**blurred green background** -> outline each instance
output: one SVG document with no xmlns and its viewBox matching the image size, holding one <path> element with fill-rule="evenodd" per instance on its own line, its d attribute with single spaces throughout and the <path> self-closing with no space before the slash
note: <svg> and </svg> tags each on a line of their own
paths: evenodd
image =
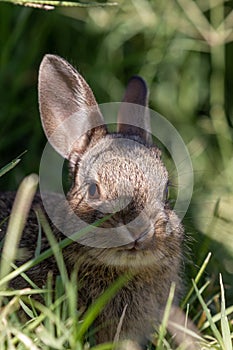
<svg viewBox="0 0 233 350">
<path fill-rule="evenodd" d="M 188 267 L 190 277 L 194 277 L 199 267 L 209 251 L 213 253 L 205 278 L 212 277 L 212 288 L 218 290 L 218 273 L 222 273 L 228 295 L 228 303 L 233 303 L 233 164 L 232 160 L 233 84 L 233 1 L 213 0 L 169 0 L 165 1 L 133 0 L 119 0 L 117 6 L 78 8 L 69 8 L 61 7 L 51 11 L 22 7 L 0 2 L 0 168 L 24 151 L 28 150 L 17 167 L 0 179 L 0 190 L 14 190 L 26 174 L 38 171 L 41 154 L 46 141 L 40 123 L 37 98 L 37 78 L 39 65 L 45 53 L 53 53 L 63 57 L 76 66 L 92 88 L 99 103 L 120 101 L 127 81 L 133 75 L 138 74 L 144 77 L 150 89 L 150 107 L 165 116 L 177 129 L 188 147 L 193 163 L 195 183 L 192 203 L 184 221 L 188 241 L 191 251 L 187 254 L 193 262 Z"/>
</svg>

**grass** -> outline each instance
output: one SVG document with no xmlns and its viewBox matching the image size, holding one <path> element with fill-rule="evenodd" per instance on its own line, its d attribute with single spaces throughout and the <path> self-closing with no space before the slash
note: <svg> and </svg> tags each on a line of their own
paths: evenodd
<svg viewBox="0 0 233 350">
<path fill-rule="evenodd" d="M 191 237 L 191 262 L 186 269 L 187 296 L 182 303 L 182 308 L 196 324 L 206 342 L 203 348 L 228 349 L 231 343 L 233 302 L 233 247 L 232 243 L 233 205 L 232 176 L 233 172 L 232 149 L 233 72 L 232 67 L 233 44 L 232 17 L 232 1 L 182 0 L 153 1 L 145 0 L 119 0 L 118 6 L 110 7 L 70 8 L 60 7 L 52 11 L 13 5 L 0 1 L 0 91 L 1 101 L 0 124 L 0 167 L 8 166 L 0 171 L 0 190 L 16 189 L 26 174 L 38 171 L 41 154 L 46 141 L 40 126 L 37 103 L 37 76 L 39 63 L 45 53 L 56 53 L 66 58 L 78 67 L 93 89 L 99 102 L 120 101 L 127 79 L 134 74 L 141 74 L 148 83 L 150 90 L 150 106 L 168 118 L 180 133 L 190 152 L 194 168 L 195 184 L 192 202 L 184 220 L 187 237 Z M 54 254 L 52 249 L 42 254 L 38 248 L 37 256 L 29 264 L 10 272 L 2 272 L 1 289 L 2 311 L 0 317 L 0 349 L 21 349 L 34 348 L 45 349 L 59 348 L 64 349 L 83 349 L 83 342 L 75 342 L 74 324 L 79 324 L 80 319 L 69 310 L 75 299 L 75 289 L 71 283 L 70 295 L 65 295 L 64 275 L 56 284 L 57 301 L 53 300 L 50 289 L 43 290 L 45 305 L 33 302 L 29 296 L 37 292 L 36 287 L 29 290 L 11 292 L 4 287 L 14 275 L 26 272 L 29 267 Z M 164 327 L 156 338 L 159 346 L 169 349 L 171 341 Z M 29 314 L 29 322 L 22 325 L 15 311 L 23 307 Z M 219 283 L 220 272 L 223 277 Z M 27 153 L 19 157 L 27 149 Z M 175 183 L 176 179 L 170 178 Z"/>
<path fill-rule="evenodd" d="M 64 266 L 61 251 L 57 250 L 57 245 L 53 240 L 52 231 L 51 233 L 47 226 L 46 230 L 50 240 L 53 245 L 53 251 L 58 264 L 61 276 L 56 282 L 54 295 L 51 288 L 51 281 L 49 280 L 45 289 L 27 288 L 27 289 L 11 291 L 5 287 L 5 280 L 0 280 L 1 287 L 0 298 L 1 309 L 0 324 L 0 343 L 1 349 L 59 349 L 63 350 L 68 349 L 85 349 L 89 348 L 85 340 L 86 333 L 100 311 L 111 297 L 123 286 L 126 281 L 124 277 L 117 281 L 92 305 L 82 317 L 78 310 L 76 310 L 77 300 L 77 283 L 74 273 L 69 280 Z M 222 279 L 220 276 L 221 296 L 221 305 L 220 310 L 216 315 L 212 316 L 209 310 L 210 305 L 207 305 L 202 296 L 205 289 L 202 286 L 198 288 L 195 282 L 193 282 L 195 293 L 189 293 L 189 303 L 192 297 L 197 296 L 208 323 L 203 328 L 205 332 L 200 329 L 201 335 L 188 330 L 184 325 L 175 325 L 180 332 L 183 332 L 202 344 L 202 349 L 222 349 L 226 350 L 231 349 L 232 339 L 233 335 L 230 330 L 229 321 L 227 316 L 231 310 L 225 307 L 224 289 Z M 167 332 L 167 328 L 169 317 L 169 313 L 174 293 L 175 286 L 172 286 L 167 306 L 159 333 L 155 335 L 154 341 L 154 349 L 171 349 L 171 339 Z M 23 309 L 28 316 L 27 322 L 22 323 L 18 313 L 19 309 Z M 104 344 L 96 346 L 94 345 L 89 349 L 112 349 L 114 344 Z M 42 295 L 44 300 L 44 305 L 39 302 L 32 299 L 33 295 L 38 293 Z M 190 309 L 196 302 L 195 297 L 192 302 L 189 304 L 184 304 L 184 311 L 189 306 Z M 21 272 L 19 267 L 15 272 Z M 204 270 L 205 262 L 202 268 L 202 273 Z M 218 325 L 220 320 L 220 328 Z"/>
<path fill-rule="evenodd" d="M 35 8 L 47 10 L 54 10 L 56 6 L 71 7 L 77 7 L 86 8 L 91 7 L 116 6 L 117 4 L 118 3 L 110 2 L 111 3 L 105 2 L 92 2 L 73 1 L 69 1 L 43 0 L 34 0 L 30 1 L 24 0 L 0 0 L 3 2 L 7 2 L 16 5 L 20 5 Z"/>
<path fill-rule="evenodd" d="M 50 350 L 55 349 L 91 349 L 102 350 L 115 348 L 113 343 L 96 345 L 87 343 L 86 336 L 95 319 L 105 305 L 126 282 L 128 277 L 123 276 L 107 289 L 99 298 L 84 314 L 76 308 L 78 303 L 77 296 L 78 281 L 75 273 L 68 277 L 61 249 L 65 247 L 72 242 L 69 238 L 57 243 L 48 223 L 42 213 L 38 213 L 41 228 L 45 231 L 51 248 L 40 254 L 30 261 L 17 268 L 13 263 L 17 253 L 17 247 L 32 200 L 35 193 L 38 180 L 35 175 L 29 175 L 20 185 L 12 211 L 4 244 L 0 264 L 0 305 L 1 309 L 0 322 L 0 349 L 46 349 Z M 198 288 L 212 254 L 208 254 L 193 282 L 193 286 L 184 299 L 181 307 L 186 314 L 185 318 L 177 323 L 178 316 L 170 320 L 169 316 L 176 286 L 172 285 L 162 323 L 158 331 L 154 336 L 152 342 L 148 349 L 170 349 L 175 347 L 168 331 L 170 322 L 175 328 L 180 344 L 179 349 L 192 348 L 231 350 L 233 334 L 229 316 L 233 314 L 233 306 L 226 307 L 225 300 L 225 294 L 222 277 L 220 274 L 220 299 L 219 294 L 211 296 L 212 300 L 205 302 L 203 296 L 209 284 L 208 282 Z M 7 286 L 11 279 L 19 275 L 28 280 L 27 270 L 52 255 L 54 256 L 60 273 L 56 280 L 54 293 L 52 289 L 52 281 L 49 277 L 45 289 L 40 289 L 30 281 L 31 287 L 25 289 L 12 291 Z M 193 330 L 188 328 L 187 317 L 200 327 Z M 41 294 L 44 305 L 33 299 L 33 295 Z M 18 310 L 23 310 L 27 317 L 27 321 L 23 323 Z M 210 310 L 214 301 L 216 314 L 212 315 Z M 192 343 L 182 343 L 183 339 Z M 6 166 L 0 172 L 5 172 Z M 206 321 L 203 325 L 203 316 Z"/>
<path fill-rule="evenodd" d="M 62 255 L 61 248 L 71 243 L 72 239 L 65 239 L 62 243 L 57 243 L 49 226 L 44 217 L 40 217 L 41 221 L 41 225 L 44 230 L 51 245 L 51 248 L 18 268 L 16 266 L 11 273 L 13 262 L 17 253 L 17 247 L 22 233 L 23 227 L 22 223 L 25 222 L 38 181 L 36 175 L 31 175 L 24 180 L 19 188 L 11 214 L 1 256 L 0 267 L 0 305 L 1 309 L 0 326 L 0 349 L 38 349 L 42 346 L 45 349 L 82 349 L 85 335 L 90 326 L 109 299 L 126 283 L 126 277 L 122 276 L 113 284 L 109 288 L 86 312 L 82 320 L 79 320 L 79 313 L 76 309 L 77 305 L 77 282 L 74 273 L 69 280 Z M 6 287 L 12 278 L 20 275 L 28 280 L 25 273 L 30 268 L 52 255 L 55 257 L 61 277 L 57 281 L 55 291 L 55 299 L 52 291 L 51 280 L 48 279 L 47 289 L 39 289 L 31 283 L 32 287 L 18 291 L 12 291 Z M 23 324 L 18 315 L 13 311 L 18 311 L 22 309 L 31 320 Z M 34 294 L 41 294 L 44 298 L 45 305 L 31 299 Z M 112 349 L 112 344 L 105 345 L 91 348 L 95 349 Z M 1 171 L 5 171 L 5 167 Z"/>
</svg>

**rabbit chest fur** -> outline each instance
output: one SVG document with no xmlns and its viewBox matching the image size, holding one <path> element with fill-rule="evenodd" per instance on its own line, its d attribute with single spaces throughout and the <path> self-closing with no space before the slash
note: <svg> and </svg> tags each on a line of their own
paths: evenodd
<svg viewBox="0 0 233 350">
<path fill-rule="evenodd" d="M 110 213 L 109 218 L 101 223 L 96 234 L 102 230 L 105 234 L 104 244 L 79 242 L 74 242 L 63 250 L 64 259 L 69 273 L 78 266 L 78 280 L 80 284 L 78 291 L 78 307 L 87 309 L 121 274 L 129 274 L 131 277 L 126 284 L 104 308 L 95 323 L 98 328 L 95 338 L 96 342 L 113 341 L 121 318 L 124 313 L 119 339 L 130 339 L 144 345 L 161 321 L 172 281 L 176 283 L 176 294 L 174 303 L 178 302 L 182 286 L 180 275 L 182 255 L 183 228 L 176 214 L 169 208 L 166 197 L 168 182 L 168 173 L 161 159 L 160 150 L 153 144 L 149 129 L 149 114 L 142 108 L 147 105 L 147 87 L 140 77 L 133 77 L 128 84 L 118 117 L 117 133 L 109 133 L 90 87 L 76 70 L 64 60 L 57 56 L 46 55 L 41 64 L 39 78 L 39 101 L 42 124 L 49 142 L 65 158 L 69 160 L 73 181 L 72 186 L 67 195 L 68 208 L 66 215 L 60 214 L 60 220 L 66 219 L 66 224 L 72 226 L 69 215 L 74 214 L 89 226 Z M 33 256 L 38 232 L 36 216 L 32 207 L 20 244 L 25 250 L 25 261 Z M 58 274 L 56 262 L 51 258 L 28 271 L 29 277 L 40 286 L 45 285 L 47 273 L 52 270 L 54 275 Z M 0 197 L 0 222 L 9 215 L 14 197 L 13 193 L 3 193 Z M 58 230 L 51 221 L 55 236 L 59 239 L 65 238 L 66 225 L 63 225 L 64 230 Z M 14 288 L 26 287 L 23 278 L 17 278 L 11 283 Z M 51 206 L 55 207 L 59 216 L 58 196 L 50 195 Z M 43 209 L 43 200 L 36 194 L 33 205 L 40 205 Z M 119 233 L 128 240 L 116 244 L 115 237 Z M 41 240 L 43 250 L 50 247 L 44 235 Z M 0 239 L 4 237 L 6 222 L 1 226 Z M 71 122 L 67 123 L 71 116 L 75 116 L 75 125 L 72 118 Z M 139 111 L 133 108 L 138 105 Z"/>
</svg>

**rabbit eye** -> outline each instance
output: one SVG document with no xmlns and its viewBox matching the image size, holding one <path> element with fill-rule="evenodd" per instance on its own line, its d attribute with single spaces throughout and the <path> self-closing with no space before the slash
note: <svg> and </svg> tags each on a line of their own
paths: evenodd
<svg viewBox="0 0 233 350">
<path fill-rule="evenodd" d="M 100 196 L 99 188 L 97 184 L 95 183 L 91 183 L 90 185 L 89 183 L 88 192 L 88 197 L 91 199 L 98 199 Z"/>
</svg>

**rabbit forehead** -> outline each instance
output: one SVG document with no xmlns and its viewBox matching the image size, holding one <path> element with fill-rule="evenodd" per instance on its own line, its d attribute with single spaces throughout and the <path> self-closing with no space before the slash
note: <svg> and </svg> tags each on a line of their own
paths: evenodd
<svg viewBox="0 0 233 350">
<path fill-rule="evenodd" d="M 133 187 L 141 185 L 148 187 L 152 186 L 163 191 L 168 179 L 168 173 L 160 158 L 154 150 L 147 147 L 134 140 L 123 138 L 106 137 L 84 154 L 80 165 L 79 174 L 81 178 L 86 178 L 103 183 L 109 187 L 114 183 L 124 187 L 131 183 Z"/>
</svg>

